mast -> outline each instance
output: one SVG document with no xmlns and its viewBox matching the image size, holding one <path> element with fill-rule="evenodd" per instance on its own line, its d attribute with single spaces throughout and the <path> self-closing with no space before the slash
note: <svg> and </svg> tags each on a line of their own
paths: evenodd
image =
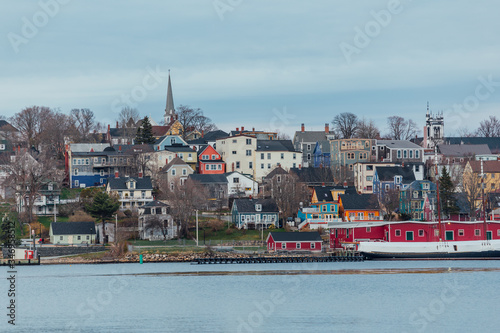
<svg viewBox="0 0 500 333">
<path fill-rule="evenodd" d="M 483 222 L 483 226 L 484 240 L 487 240 L 487 223 L 486 219 L 485 200 L 485 193 L 484 188 L 485 190 L 484 178 L 483 159 L 483 158 L 480 159 L 481 163 L 481 180 L 482 200 L 482 204 Z"/>
<path fill-rule="evenodd" d="M 435 151 L 435 174 L 436 184 L 437 204 L 438 226 L 439 234 L 438 232 L 439 240 L 440 242 L 442 239 L 442 225 L 440 207 L 439 183 L 438 176 L 438 168 L 437 149 L 437 145 L 434 147 Z"/>
</svg>

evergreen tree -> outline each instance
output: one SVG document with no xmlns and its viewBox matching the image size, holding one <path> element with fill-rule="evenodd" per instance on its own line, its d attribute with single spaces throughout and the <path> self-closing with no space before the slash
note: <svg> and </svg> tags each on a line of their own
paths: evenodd
<svg viewBox="0 0 500 333">
<path fill-rule="evenodd" d="M 101 221 L 102 225 L 102 240 L 104 245 L 105 237 L 105 221 L 111 219 L 113 215 L 118 209 L 120 205 L 119 201 L 115 198 L 110 196 L 106 193 L 100 190 L 94 197 L 92 203 L 86 205 L 86 211 L 93 217 Z"/>
<path fill-rule="evenodd" d="M 151 144 L 155 142 L 155 138 L 154 138 L 152 130 L 152 126 L 150 122 L 148 117 L 146 116 L 142 121 L 142 123 L 140 127 L 138 127 L 135 139 L 135 144 Z"/>
<path fill-rule="evenodd" d="M 443 166 L 440 179 L 439 180 L 439 193 L 440 197 L 441 211 L 447 216 L 454 213 L 458 213 L 459 211 L 454 193 L 454 185 L 448 172 L 446 166 Z"/>
</svg>

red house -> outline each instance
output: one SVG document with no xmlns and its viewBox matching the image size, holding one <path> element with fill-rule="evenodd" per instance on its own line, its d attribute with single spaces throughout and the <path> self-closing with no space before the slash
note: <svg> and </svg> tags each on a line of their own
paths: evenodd
<svg viewBox="0 0 500 333">
<path fill-rule="evenodd" d="M 268 251 L 287 251 L 322 252 L 322 238 L 318 232 L 271 232 L 268 236 L 266 242 Z"/>
<path fill-rule="evenodd" d="M 220 154 L 210 145 L 205 145 L 200 147 L 200 149 L 198 152 L 198 174 L 222 174 L 226 172 L 225 163 L 222 159 Z"/>
<path fill-rule="evenodd" d="M 343 248 L 351 246 L 360 241 L 412 242 L 438 242 L 440 237 L 439 226 L 437 222 L 410 221 L 394 222 L 382 221 L 380 222 L 368 222 L 350 223 L 346 222 L 337 224 L 330 229 L 330 248 Z M 441 239 L 448 241 L 460 241 L 485 240 L 485 230 L 487 239 L 500 239 L 500 221 L 488 221 L 486 227 L 482 221 L 443 221 Z"/>
</svg>

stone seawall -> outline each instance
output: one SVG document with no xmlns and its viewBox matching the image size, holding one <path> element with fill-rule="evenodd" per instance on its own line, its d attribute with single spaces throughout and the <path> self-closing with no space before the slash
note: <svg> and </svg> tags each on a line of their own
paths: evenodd
<svg viewBox="0 0 500 333">
<path fill-rule="evenodd" d="M 42 246 L 37 248 L 38 253 L 42 258 L 45 257 L 62 256 L 69 255 L 75 255 L 88 253 L 95 252 L 105 251 L 105 248 L 102 246 L 88 246 L 90 247 L 82 246 Z M 2 248 L 3 257 L 6 258 L 8 254 L 8 248 Z"/>
</svg>

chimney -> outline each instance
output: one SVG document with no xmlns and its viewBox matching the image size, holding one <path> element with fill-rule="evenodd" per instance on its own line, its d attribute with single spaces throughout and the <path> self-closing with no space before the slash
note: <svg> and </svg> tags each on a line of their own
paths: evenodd
<svg viewBox="0 0 500 333">
<path fill-rule="evenodd" d="M 301 125 L 301 132 L 304 132 L 305 131 L 305 127 L 303 122 Z"/>
<path fill-rule="evenodd" d="M 244 131 L 244 127 L 242 125 L 241 130 L 242 133 Z"/>
<path fill-rule="evenodd" d="M 121 153 L 122 148 L 123 147 L 119 146 L 119 150 Z"/>
<path fill-rule="evenodd" d="M 300 171 L 302 167 L 300 163 L 299 165 L 299 169 Z"/>
<path fill-rule="evenodd" d="M 237 127 L 236 130 L 236 132 L 239 132 L 239 127 Z"/>
<path fill-rule="evenodd" d="M 108 134 L 110 131 L 110 124 L 108 124 Z"/>
<path fill-rule="evenodd" d="M 204 136 L 204 130 L 202 130 L 201 135 L 202 139 Z"/>
<path fill-rule="evenodd" d="M 347 185 L 347 181 L 344 181 L 343 186 L 345 188 L 349 187 Z"/>
<path fill-rule="evenodd" d="M 325 123 L 325 133 L 328 134 L 329 132 L 329 123 Z"/>
<path fill-rule="evenodd" d="M 252 130 L 252 132 L 255 132 L 255 127 L 253 127 Z"/>
<path fill-rule="evenodd" d="M 323 181 L 322 183 L 322 187 L 325 187 L 325 183 Z"/>
<path fill-rule="evenodd" d="M 138 174 L 138 178 L 143 178 L 143 174 L 141 170 Z"/>
<path fill-rule="evenodd" d="M 115 178 L 119 178 L 119 174 L 118 170 L 115 170 L 114 175 L 115 173 Z"/>
<path fill-rule="evenodd" d="M 116 128 L 119 128 L 119 124 L 117 120 L 116 123 Z"/>
</svg>

